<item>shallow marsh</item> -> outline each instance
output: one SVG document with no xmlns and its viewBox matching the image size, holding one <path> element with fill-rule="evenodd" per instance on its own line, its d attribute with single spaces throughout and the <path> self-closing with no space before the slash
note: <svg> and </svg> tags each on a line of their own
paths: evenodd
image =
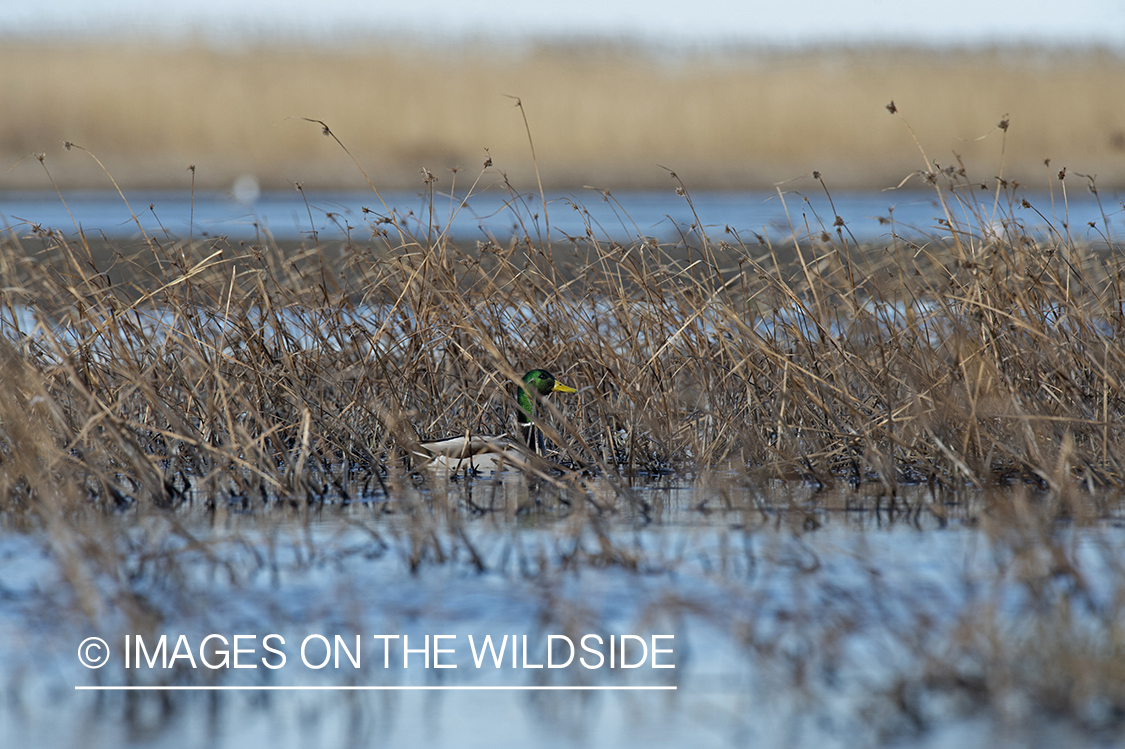
<svg viewBox="0 0 1125 749">
<path fill-rule="evenodd" d="M 331 744 L 534 745 L 929 745 L 1075 742 L 1112 745 L 1125 722 L 1125 556 L 1121 493 L 1125 478 L 1122 271 L 1111 233 L 1097 253 L 1057 225 L 1033 234 L 1010 212 L 1020 199 L 1006 183 L 988 193 L 956 171 L 930 174 L 946 223 L 935 237 L 856 246 L 843 224 L 750 245 L 693 225 L 673 243 L 558 239 L 512 202 L 525 234 L 458 247 L 439 231 L 410 231 L 387 216 L 372 219 L 373 238 L 328 254 L 315 242 L 285 254 L 274 244 L 141 236 L 141 253 L 95 256 L 84 234 L 51 228 L 1 242 L 0 558 L 6 732 L 37 745 Z M 431 437 L 510 431 L 512 384 L 531 366 L 547 366 L 580 392 L 545 402 L 541 421 L 558 466 L 532 475 L 436 475 L 415 464 L 412 447 Z M 675 670 L 476 668 L 466 647 L 468 636 L 528 636 L 531 663 L 546 656 L 547 635 L 673 635 Z M 257 657 L 267 633 L 286 638 L 286 668 L 124 668 L 123 637 L 185 639 L 202 660 L 202 637 L 253 634 Z M 304 686 L 675 686 L 675 692 L 233 692 L 75 693 L 74 685 L 169 687 Z M 455 671 L 383 667 L 377 634 L 453 635 Z M 293 648 L 312 633 L 364 641 L 364 667 L 307 668 Z M 88 636 L 102 636 L 116 654 L 103 670 L 80 667 L 74 649 Z"/>
</svg>

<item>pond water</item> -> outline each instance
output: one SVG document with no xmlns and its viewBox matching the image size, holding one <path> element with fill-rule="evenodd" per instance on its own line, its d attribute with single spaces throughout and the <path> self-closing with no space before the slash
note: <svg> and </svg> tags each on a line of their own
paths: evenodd
<svg viewBox="0 0 1125 749">
<path fill-rule="evenodd" d="M 407 496 L 299 509 L 192 508 L 122 517 L 86 530 L 56 526 L 0 532 L 0 654 L 6 699 L 0 702 L 0 721 L 9 746 L 424 746 L 437 747 L 1014 746 L 1119 745 L 1112 711 L 1093 689 L 1075 720 L 1039 712 L 1042 673 L 1074 654 L 1050 640 L 1083 639 L 1093 647 L 1118 631 L 1125 529 L 1112 517 L 1091 527 L 1049 526 L 1039 551 L 1027 551 L 1032 527 L 995 526 L 965 498 L 952 502 L 920 487 L 905 488 L 895 512 L 815 509 L 848 502 L 826 503 L 806 486 L 783 484 L 717 491 L 668 480 L 641 481 L 635 489 L 654 507 L 650 520 L 541 505 L 527 478 L 505 475 L 498 487 L 487 481 L 460 483 Z M 75 654 L 87 637 L 103 637 L 111 652 L 104 668 L 84 668 Z M 448 513 L 472 492 L 499 491 L 496 513 Z M 210 634 L 224 637 L 228 656 L 241 647 L 241 669 L 223 662 L 223 640 L 202 641 Z M 1049 567 L 1052 553 L 1063 553 L 1075 574 Z M 223 687 L 229 691 L 154 691 L 168 687 Z M 123 687 L 139 691 L 79 691 L 75 687 Z"/>
<path fill-rule="evenodd" d="M 434 194 L 432 217 L 428 195 L 396 191 L 383 195 L 387 207 L 371 192 L 323 192 L 264 192 L 246 203 L 218 192 L 192 194 L 181 191 L 129 191 L 128 205 L 113 191 L 77 191 L 65 194 L 65 205 L 56 193 L 0 192 L 0 221 L 24 235 L 35 226 L 73 232 L 75 225 L 112 238 L 137 234 L 137 221 L 149 234 L 178 237 L 224 236 L 238 241 L 271 236 L 284 241 L 309 237 L 332 242 L 349 236 L 360 242 L 370 238 L 374 222 L 390 210 L 417 236 L 424 237 L 431 223 L 460 242 L 494 237 L 503 240 L 514 234 L 547 235 L 541 200 L 537 194 L 514 196 L 495 190 L 474 194 L 463 208 L 447 195 Z M 836 215 L 843 218 L 849 231 L 862 242 L 889 238 L 892 226 L 879 220 L 894 217 L 894 230 L 905 236 L 941 233 L 937 222 L 945 216 L 932 190 L 844 192 L 827 197 L 819 188 L 806 192 L 700 192 L 691 194 L 691 205 L 673 189 L 615 193 L 609 201 L 597 190 L 547 194 L 547 214 L 552 239 L 586 235 L 588 228 L 597 238 L 627 241 L 641 235 L 674 241 L 695 222 L 692 206 L 710 237 L 737 243 L 724 229 L 730 226 L 748 245 L 757 243 L 756 233 L 783 242 L 795 231 L 800 238 L 833 230 Z M 1035 231 L 1045 231 L 1048 224 L 1065 235 L 1069 225 L 1072 238 L 1104 243 L 1103 208 L 1112 234 L 1125 230 L 1120 197 L 1103 191 L 1101 205 L 1084 190 L 1073 190 L 1065 202 L 1061 193 L 1025 191 L 1012 198 L 1002 195 L 997 209 L 991 193 L 977 193 L 981 216 L 968 216 L 963 208 L 952 205 L 954 220 L 971 227 L 998 222 L 1004 216 L 1013 216 Z M 1026 198 L 1034 210 L 1021 207 L 1020 198 Z"/>
</svg>

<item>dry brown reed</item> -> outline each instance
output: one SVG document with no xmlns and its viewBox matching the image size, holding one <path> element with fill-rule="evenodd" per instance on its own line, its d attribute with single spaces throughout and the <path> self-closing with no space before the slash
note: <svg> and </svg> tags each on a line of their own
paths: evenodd
<svg viewBox="0 0 1125 749">
<path fill-rule="evenodd" d="M 287 258 L 273 245 L 144 237 L 143 252 L 97 268 L 87 237 L 44 228 L 34 241 L 53 262 L 33 260 L 14 235 L 4 242 L 5 381 L 16 385 L 4 405 L 5 502 L 26 502 L 44 492 L 107 502 L 205 497 L 352 496 L 387 490 L 386 480 L 411 469 L 410 450 L 427 437 L 508 432 L 509 389 L 522 371 L 540 365 L 582 388 L 580 396 L 551 403 L 545 428 L 570 466 L 614 477 L 639 472 L 722 470 L 811 480 L 821 484 L 874 482 L 893 498 L 898 483 L 924 481 L 952 487 L 1031 480 L 1050 490 L 1062 513 L 1099 514 L 1078 498 L 1125 480 L 1122 429 L 1121 268 L 1111 235 L 1101 254 L 1070 240 L 1065 224 L 1031 232 L 1038 207 L 1021 208 L 1009 183 L 980 184 L 952 168 L 924 173 L 943 202 L 948 235 L 920 240 L 895 233 L 887 246 L 856 246 L 840 217 L 806 217 L 787 245 L 745 244 L 734 234 L 711 238 L 697 226 L 675 246 L 642 237 L 627 247 L 597 234 L 545 242 L 545 217 L 512 201 L 521 236 L 459 248 L 438 227 L 409 227 L 376 210 L 368 214 L 371 243 L 308 247 Z"/>
<path fill-rule="evenodd" d="M 659 514 L 631 485 L 639 474 L 712 477 L 714 500 L 748 519 L 791 508 L 797 529 L 812 528 L 837 491 L 746 504 L 730 488 L 782 478 L 845 491 L 845 503 L 929 513 L 944 522 L 964 488 L 987 492 L 970 519 L 986 523 L 998 549 L 1025 571 L 1016 581 L 1041 603 L 1035 631 L 999 626 L 988 601 L 967 610 L 955 654 L 935 652 L 925 635 L 950 643 L 934 618 L 894 632 L 925 666 L 884 703 L 919 718 L 915 697 L 930 689 L 982 696 L 1002 705 L 1014 682 L 1031 702 L 1065 712 L 1106 705 L 1112 725 L 1123 710 L 1119 568 L 1114 572 L 1118 594 L 1089 620 L 1069 617 L 1084 574 L 1054 532 L 1061 517 L 1081 524 L 1118 516 L 1125 477 L 1123 275 L 1115 237 L 1098 252 L 1072 241 L 1065 224 L 1029 229 L 1047 207 L 1023 207 L 1011 183 L 972 181 L 959 166 L 942 169 L 929 163 L 920 177 L 945 206 L 945 230 L 924 238 L 893 225 L 891 242 L 857 247 L 843 218 L 791 205 L 795 227 L 788 243 L 745 244 L 735 233 L 710 237 L 697 223 L 675 245 L 640 236 L 622 245 L 592 229 L 584 237 L 546 239 L 546 216 L 513 189 L 516 236 L 458 247 L 439 226 L 409 227 L 377 209 L 367 214 L 371 241 L 327 243 L 319 238 L 291 256 L 272 244 L 142 237 L 140 253 L 97 261 L 91 240 L 81 232 L 45 228 L 3 240 L 0 355 L 6 397 L 0 399 L 0 509 L 46 527 L 76 600 L 90 619 L 109 606 L 128 612 L 132 632 L 159 617 L 125 573 L 131 564 L 158 568 L 167 586 L 182 559 L 199 557 L 238 576 L 228 548 L 202 543 L 181 523 L 181 508 L 202 508 L 216 516 L 265 507 L 291 508 L 307 521 L 311 512 L 351 500 L 381 498 L 398 524 L 363 523 L 377 545 L 414 570 L 455 560 L 481 570 L 488 568 L 465 528 L 473 516 L 509 519 L 532 508 L 562 519 L 563 529 L 550 557 L 541 548 L 517 555 L 527 575 L 580 566 L 651 567 L 655 560 L 615 537 L 607 517 L 641 521 Z M 548 402 L 541 423 L 566 469 L 528 481 L 464 481 L 457 489 L 421 468 L 410 454 L 426 439 L 510 429 L 512 387 L 524 370 L 541 365 L 581 390 Z M 811 643 L 837 643 L 861 624 L 828 595 L 826 608 L 783 613 Z M 778 656 L 777 644 L 723 607 L 703 612 L 743 629 L 748 647 Z M 1093 179 L 1056 174 L 1058 198 Z M 934 490 L 910 500 L 902 484 L 927 482 Z M 135 517 L 149 528 L 140 540 L 127 530 Z"/>
</svg>

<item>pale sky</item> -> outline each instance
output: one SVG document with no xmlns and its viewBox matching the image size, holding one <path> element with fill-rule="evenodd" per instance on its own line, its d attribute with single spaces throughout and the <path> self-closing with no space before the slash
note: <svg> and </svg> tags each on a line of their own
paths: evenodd
<svg viewBox="0 0 1125 749">
<path fill-rule="evenodd" d="M 803 0 L 799 2 L 716 0 L 409 0 L 178 0 L 172 3 L 149 0 L 0 0 L 0 36 L 50 36 L 79 33 L 205 37 L 257 36 L 277 33 L 329 40 L 350 34 L 385 34 L 524 37 L 598 35 L 657 41 L 670 45 L 727 42 L 758 44 L 887 42 L 900 45 L 923 44 L 1032 43 L 1059 46 L 1103 45 L 1125 49 L 1125 0 Z"/>
</svg>

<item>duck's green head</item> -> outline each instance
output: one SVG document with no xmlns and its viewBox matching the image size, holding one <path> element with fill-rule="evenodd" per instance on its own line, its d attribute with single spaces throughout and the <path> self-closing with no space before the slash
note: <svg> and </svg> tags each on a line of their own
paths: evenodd
<svg viewBox="0 0 1125 749">
<path fill-rule="evenodd" d="M 528 392 L 529 388 L 537 391 L 542 397 L 552 392 L 562 392 L 571 393 L 578 392 L 573 388 L 559 383 L 552 374 L 543 369 L 534 369 L 524 374 L 523 381 L 526 386 L 520 388 L 517 399 L 520 408 L 525 416 L 521 421 L 530 421 L 531 415 L 535 413 L 534 404 Z"/>
</svg>

